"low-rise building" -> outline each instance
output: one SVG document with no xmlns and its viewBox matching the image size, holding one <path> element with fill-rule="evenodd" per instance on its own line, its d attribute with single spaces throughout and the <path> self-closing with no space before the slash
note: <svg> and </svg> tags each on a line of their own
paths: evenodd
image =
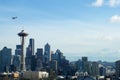
<svg viewBox="0 0 120 80">
<path fill-rule="evenodd" d="M 23 73 L 23 78 L 29 79 L 32 80 L 38 80 L 44 78 L 48 78 L 49 77 L 49 73 L 44 71 L 45 72 L 41 71 L 27 71 Z"/>
</svg>

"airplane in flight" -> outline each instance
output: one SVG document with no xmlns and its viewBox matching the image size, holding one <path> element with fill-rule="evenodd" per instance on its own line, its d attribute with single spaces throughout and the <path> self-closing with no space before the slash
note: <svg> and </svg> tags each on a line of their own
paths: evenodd
<svg viewBox="0 0 120 80">
<path fill-rule="evenodd" d="M 13 17 L 11 18 L 13 19 L 17 19 L 17 16 Z"/>
</svg>

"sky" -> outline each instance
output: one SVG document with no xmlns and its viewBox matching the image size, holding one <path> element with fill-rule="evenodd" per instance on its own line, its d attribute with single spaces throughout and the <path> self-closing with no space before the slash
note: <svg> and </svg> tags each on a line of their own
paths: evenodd
<svg viewBox="0 0 120 80">
<path fill-rule="evenodd" d="M 120 59 L 120 11 L 120 0 L 0 0 L 0 51 L 5 46 L 9 47 L 7 48 L 12 48 L 12 52 L 14 55 L 15 49 L 17 44 L 20 44 L 20 39 L 17 35 L 23 28 L 29 35 L 26 39 L 26 48 L 28 45 L 30 37 L 35 39 L 35 48 L 44 48 L 45 43 L 49 43 L 51 46 L 51 50 L 55 52 L 58 48 L 59 49 L 63 52 L 67 59 L 72 60 L 70 61 L 81 59 L 82 56 L 86 56 L 91 60 L 96 60 L 111 61 L 113 62 Z M 18 18 L 14 19 L 11 18 L 15 16 Z"/>
</svg>

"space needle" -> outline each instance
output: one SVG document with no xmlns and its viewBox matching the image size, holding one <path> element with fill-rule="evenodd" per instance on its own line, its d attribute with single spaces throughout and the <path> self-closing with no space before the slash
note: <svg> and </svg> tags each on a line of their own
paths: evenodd
<svg viewBox="0 0 120 80">
<path fill-rule="evenodd" d="M 28 34 L 23 31 L 25 30 L 21 30 L 20 34 L 19 32 L 18 35 L 20 37 L 21 41 L 21 47 L 22 45 L 21 52 L 21 59 L 20 70 L 22 71 L 26 71 L 25 64 L 24 51 L 24 40 L 26 36 L 27 38 Z"/>
</svg>

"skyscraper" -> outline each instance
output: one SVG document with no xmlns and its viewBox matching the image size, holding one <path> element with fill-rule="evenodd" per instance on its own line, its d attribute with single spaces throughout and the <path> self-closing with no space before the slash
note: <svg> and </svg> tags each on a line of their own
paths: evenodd
<svg viewBox="0 0 120 80">
<path fill-rule="evenodd" d="M 38 48 L 36 54 L 36 58 L 37 56 L 36 61 L 37 59 L 36 64 L 36 70 L 41 70 L 43 66 L 43 49 L 42 48 Z"/>
<path fill-rule="evenodd" d="M 56 58 L 58 62 L 58 68 L 61 68 L 62 66 L 62 61 L 64 57 L 62 52 L 58 49 L 57 49 L 55 53 L 56 54 Z"/>
<path fill-rule="evenodd" d="M 29 39 L 29 44 L 26 51 L 26 57 L 32 57 L 30 56 L 34 55 L 34 39 L 30 38 L 32 39 Z"/>
<path fill-rule="evenodd" d="M 21 49 L 22 51 L 22 46 L 20 45 L 16 45 L 15 54 L 16 55 L 20 55 L 20 57 L 22 52 Z"/>
<path fill-rule="evenodd" d="M 82 60 L 80 58 L 76 63 L 77 71 L 78 69 L 81 73 L 82 71 Z"/>
<path fill-rule="evenodd" d="M 87 57 L 82 57 L 82 68 L 83 72 L 88 72 L 88 61 Z"/>
<path fill-rule="evenodd" d="M 21 56 L 19 55 L 14 55 L 13 58 L 13 66 L 15 67 L 15 71 L 20 71 L 21 58 Z"/>
<path fill-rule="evenodd" d="M 49 63 L 50 60 L 51 62 L 51 56 L 50 49 L 50 45 L 47 43 L 44 48 L 44 61 L 45 63 Z"/>
<path fill-rule="evenodd" d="M 41 58 L 42 62 L 43 60 L 43 49 L 42 48 L 38 48 L 36 54 L 37 58 Z"/>
<path fill-rule="evenodd" d="M 30 39 L 29 40 L 29 44 L 26 50 L 26 56 L 25 60 L 26 64 L 26 70 L 31 70 L 32 61 L 31 63 L 32 59 L 33 54 L 34 56 L 34 39 L 32 38 Z"/>
<path fill-rule="evenodd" d="M 0 52 L 0 72 L 4 72 L 9 71 L 10 65 L 11 65 L 12 51 L 10 48 L 4 47 Z"/>
<path fill-rule="evenodd" d="M 34 55 L 34 46 L 35 42 L 34 44 L 34 39 L 31 38 L 29 41 L 29 44 L 31 48 L 31 54 Z"/>
<path fill-rule="evenodd" d="M 116 75 L 118 79 L 120 76 L 120 60 L 119 60 L 115 62 L 116 66 Z"/>
<path fill-rule="evenodd" d="M 36 60 L 37 62 L 36 57 L 35 55 L 32 55 L 31 60 L 31 70 L 34 71 L 36 70 Z"/>
<path fill-rule="evenodd" d="M 26 70 L 31 70 L 31 66 L 32 62 L 31 63 L 32 59 L 32 55 L 31 57 L 27 57 L 25 58 L 26 66 Z"/>
<path fill-rule="evenodd" d="M 99 74 L 99 64 L 96 62 L 92 62 L 92 68 L 91 66 L 92 72 L 92 76 L 98 76 Z"/>
<path fill-rule="evenodd" d="M 106 75 L 106 68 L 103 66 L 102 65 L 99 69 L 99 75 L 102 76 Z"/>
</svg>

